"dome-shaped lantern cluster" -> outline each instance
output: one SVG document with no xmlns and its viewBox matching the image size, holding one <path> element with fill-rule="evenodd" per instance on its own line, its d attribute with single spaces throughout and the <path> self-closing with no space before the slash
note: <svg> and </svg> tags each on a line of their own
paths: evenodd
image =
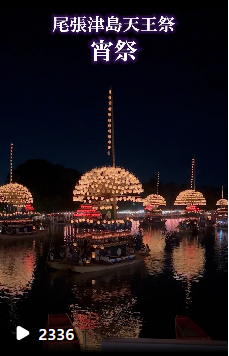
<svg viewBox="0 0 229 356">
<path fill-rule="evenodd" d="M 33 199 L 32 195 L 28 189 L 24 186 L 15 182 L 14 184 L 12 181 L 12 172 L 13 150 L 13 143 L 11 143 L 10 150 L 10 183 L 0 186 L 0 202 L 2 203 L 6 203 L 8 206 L 11 205 L 18 208 L 25 207 L 26 204 L 31 204 L 33 203 Z"/>
<path fill-rule="evenodd" d="M 178 194 L 174 203 L 174 205 L 187 206 L 187 207 L 191 206 L 202 205 L 206 205 L 206 201 L 202 193 L 195 190 L 195 161 L 193 157 L 192 161 L 191 174 L 191 189 L 189 189 L 185 190 Z"/>
</svg>

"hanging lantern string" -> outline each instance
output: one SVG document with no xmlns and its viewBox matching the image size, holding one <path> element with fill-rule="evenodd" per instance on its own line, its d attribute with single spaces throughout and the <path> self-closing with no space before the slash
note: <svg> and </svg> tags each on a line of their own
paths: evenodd
<svg viewBox="0 0 229 356">
<path fill-rule="evenodd" d="M 192 159 L 191 174 L 191 189 L 193 189 L 194 175 L 194 158 Z"/>
<path fill-rule="evenodd" d="M 158 171 L 157 178 L 157 194 L 158 196 L 159 183 L 159 173 Z"/>
<path fill-rule="evenodd" d="M 13 152 L 13 143 L 11 143 L 10 150 L 10 183 L 12 183 L 12 166 Z"/>
</svg>

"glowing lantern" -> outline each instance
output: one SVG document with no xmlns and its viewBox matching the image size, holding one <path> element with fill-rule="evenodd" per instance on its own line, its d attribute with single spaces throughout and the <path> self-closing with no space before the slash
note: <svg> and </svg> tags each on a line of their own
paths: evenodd
<svg viewBox="0 0 229 356">
<path fill-rule="evenodd" d="M 192 189 L 187 190 L 183 191 L 182 191 L 177 197 L 174 203 L 174 205 L 190 206 L 191 205 L 206 205 L 206 201 L 202 193 L 199 192 Z"/>
<path fill-rule="evenodd" d="M 166 203 L 166 202 L 164 198 L 160 195 L 155 194 L 151 194 L 146 197 L 143 202 L 143 206 L 146 206 L 146 210 L 147 209 L 160 206 L 164 205 L 165 207 Z"/>
<path fill-rule="evenodd" d="M 88 201 L 92 201 L 92 204 L 95 200 L 100 201 L 105 199 L 107 203 L 107 207 L 103 202 L 103 208 L 109 210 L 115 198 L 117 199 L 126 201 L 125 193 L 127 193 L 126 187 L 129 187 L 128 192 L 129 200 L 135 201 L 137 195 L 143 192 L 142 185 L 136 177 L 131 173 L 123 168 L 117 167 L 103 167 L 99 168 L 95 168 L 90 171 L 85 173 L 81 178 L 75 188 L 73 192 L 73 201 L 82 201 L 85 199 Z M 95 185 L 99 185 L 101 188 L 99 192 Z"/>
</svg>

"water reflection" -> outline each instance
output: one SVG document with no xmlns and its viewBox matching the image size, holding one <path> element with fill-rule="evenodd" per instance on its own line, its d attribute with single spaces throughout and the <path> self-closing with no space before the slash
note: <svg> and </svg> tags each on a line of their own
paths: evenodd
<svg viewBox="0 0 229 356">
<path fill-rule="evenodd" d="M 227 270 L 227 245 L 228 234 L 227 230 L 216 230 L 214 235 L 208 236 L 200 244 L 200 238 L 192 236 L 182 235 L 178 243 L 165 244 L 165 236 L 160 229 L 149 228 L 145 230 L 144 243 L 149 245 L 152 254 L 141 267 L 136 265 L 134 269 L 120 270 L 98 277 L 68 275 L 64 272 L 51 272 L 46 274 L 47 279 L 44 290 L 43 278 L 38 278 L 38 271 L 43 273 L 40 255 L 45 260 L 44 248 L 48 251 L 49 240 L 45 245 L 45 239 L 20 241 L 0 244 L 0 306 L 1 324 L 9 330 L 15 330 L 16 320 L 20 319 L 27 310 L 27 306 L 30 302 L 30 308 L 36 310 L 40 302 L 41 292 L 44 297 L 44 303 L 37 313 L 45 313 L 42 317 L 46 320 L 48 312 L 68 312 L 72 318 L 83 343 L 83 329 L 90 327 L 87 337 L 87 347 L 93 349 L 99 349 L 101 338 L 111 336 L 138 337 L 140 332 L 141 337 L 173 337 L 174 327 L 174 315 L 185 312 L 185 307 L 195 311 L 201 318 L 202 298 L 203 291 L 205 289 L 210 308 L 218 310 L 218 304 L 222 305 L 222 310 L 227 309 L 225 274 Z M 57 245 L 63 243 L 65 226 L 56 224 L 51 227 L 53 234 L 53 244 Z M 216 320 L 212 315 L 210 322 L 213 335 L 216 329 L 225 334 L 223 325 Z M 154 324 L 154 319 L 160 322 L 162 313 L 166 319 L 170 314 L 171 324 L 159 328 L 158 324 Z M 167 219 L 167 230 L 174 230 L 181 219 Z M 133 221 L 133 230 L 138 231 L 138 221 Z M 36 313 L 31 313 L 33 325 L 36 322 Z M 213 293 L 220 287 L 220 295 Z M 227 315 L 222 312 L 222 319 L 226 319 Z M 202 277 L 202 281 L 196 284 Z"/>
<path fill-rule="evenodd" d="M 185 235 L 180 243 L 179 248 L 173 249 L 173 265 L 174 269 L 173 271 L 174 275 L 177 279 L 184 280 L 196 280 L 203 276 L 204 266 L 204 248 L 198 244 L 198 238 L 194 237 L 190 238 Z"/>
<path fill-rule="evenodd" d="M 0 289 L 4 291 L 4 297 L 21 295 L 25 290 L 29 290 L 33 279 L 33 274 L 36 263 L 35 241 L 32 241 L 29 246 L 28 242 L 24 243 L 18 243 L 14 245 L 0 245 Z"/>
<path fill-rule="evenodd" d="M 226 229 L 216 229 L 216 234 L 214 246 L 215 246 L 215 261 L 218 270 L 222 270 L 227 271 L 228 261 L 228 256 L 227 252 L 228 246 L 228 230 Z"/>
<path fill-rule="evenodd" d="M 88 280 L 80 284 L 79 283 L 75 284 L 72 290 L 76 301 L 70 307 L 76 329 L 82 344 L 84 341 L 84 330 L 87 330 L 86 341 L 87 350 L 90 351 L 99 350 L 101 344 L 101 340 L 105 337 L 138 337 L 142 326 L 142 319 L 137 311 L 134 311 L 137 298 L 132 295 L 128 284 L 124 275 L 113 274 L 113 275 L 99 277 Z"/>
<path fill-rule="evenodd" d="M 180 222 L 185 219 L 176 218 L 178 219 L 167 219 L 166 223 L 166 227 L 167 231 L 179 231 L 178 226 L 179 222 Z"/>
<path fill-rule="evenodd" d="M 204 269 L 205 256 L 204 249 L 199 243 L 197 237 L 187 236 L 183 236 L 182 240 L 178 248 L 173 250 L 173 274 L 175 279 L 183 282 L 184 284 L 186 295 L 186 300 L 187 308 L 191 301 L 191 290 L 192 282 L 198 282 L 201 277 L 203 277 Z"/>
<path fill-rule="evenodd" d="M 12 243 L 4 243 L 0 245 L 0 310 L 1 318 L 5 319 L 5 323 L 10 323 L 10 331 L 13 332 L 17 324 L 18 316 L 18 306 L 24 295 L 30 291 L 34 278 L 34 271 L 36 267 L 36 241 L 19 241 Z"/>
<path fill-rule="evenodd" d="M 205 262 L 205 251 L 204 247 L 200 245 L 198 237 L 181 235 L 180 239 L 169 244 L 165 242 L 165 236 L 160 229 L 154 229 L 151 227 L 144 231 L 144 243 L 148 243 L 151 250 L 150 253 L 152 255 L 145 260 L 148 273 L 154 276 L 160 273 L 172 272 L 174 278 L 182 283 L 186 293 L 186 306 L 190 305 L 191 301 L 191 287 L 193 282 L 198 282 L 202 276 L 203 278 Z M 166 222 L 166 227 L 168 231 L 177 230 L 177 227 L 181 219 L 168 219 Z M 221 259 L 220 255 L 219 259 Z"/>
<path fill-rule="evenodd" d="M 144 230 L 144 243 L 149 245 L 150 250 L 150 257 L 146 258 L 145 261 L 149 274 L 155 274 L 162 273 L 163 271 L 163 267 L 165 251 L 165 237 L 162 233 L 162 231 L 157 229 L 152 229 L 154 228 L 150 227 L 146 230 Z"/>
</svg>

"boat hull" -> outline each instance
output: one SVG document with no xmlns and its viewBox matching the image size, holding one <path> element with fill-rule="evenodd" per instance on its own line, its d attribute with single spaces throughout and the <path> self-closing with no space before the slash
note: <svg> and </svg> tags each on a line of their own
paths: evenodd
<svg viewBox="0 0 229 356">
<path fill-rule="evenodd" d="M 175 325 L 176 337 L 177 339 L 188 340 L 211 340 L 211 338 L 197 325 L 188 317 L 185 315 L 177 315 L 175 319 Z"/>
<path fill-rule="evenodd" d="M 81 266 L 71 265 L 70 267 L 73 272 L 78 273 L 85 273 L 98 272 L 102 272 L 117 269 L 119 268 L 132 266 L 144 261 L 144 258 L 138 258 L 131 261 L 125 261 L 114 264 L 108 264 L 104 265 L 100 264 L 86 265 Z"/>
<path fill-rule="evenodd" d="M 69 261 L 55 260 L 53 261 L 47 261 L 47 264 L 51 269 L 56 270 L 69 270 L 71 269 L 71 265 Z"/>
</svg>

